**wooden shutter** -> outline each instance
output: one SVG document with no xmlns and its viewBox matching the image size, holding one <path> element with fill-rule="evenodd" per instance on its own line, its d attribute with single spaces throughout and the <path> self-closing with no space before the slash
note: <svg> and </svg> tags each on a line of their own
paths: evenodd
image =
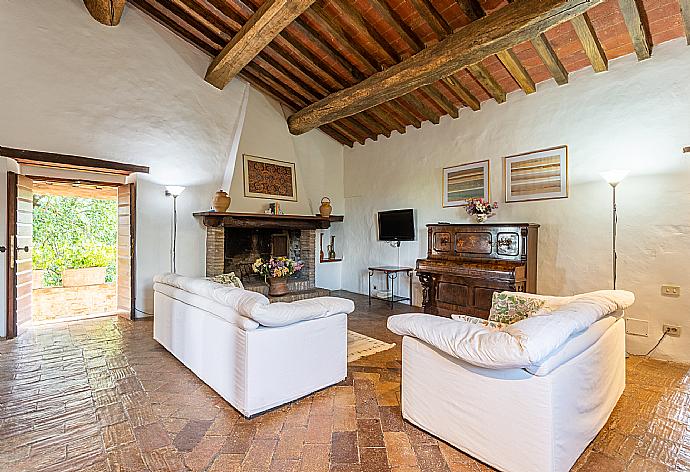
<svg viewBox="0 0 690 472">
<path fill-rule="evenodd" d="M 126 184 L 118 187 L 118 223 L 117 278 L 117 306 L 119 315 L 133 320 L 135 313 L 135 269 L 135 189 L 134 184 Z"/>
<path fill-rule="evenodd" d="M 32 246 L 33 224 L 33 181 L 27 177 L 8 171 L 8 207 L 8 242 L 9 248 L 8 267 L 7 338 L 16 337 L 22 330 L 23 325 L 31 319 L 32 293 Z"/>
</svg>

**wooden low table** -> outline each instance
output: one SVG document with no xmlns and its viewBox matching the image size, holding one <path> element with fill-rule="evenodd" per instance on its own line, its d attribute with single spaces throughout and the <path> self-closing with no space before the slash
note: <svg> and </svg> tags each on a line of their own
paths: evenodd
<svg viewBox="0 0 690 472">
<path fill-rule="evenodd" d="M 377 267 L 369 267 L 368 292 L 368 302 L 371 306 L 371 280 L 376 272 L 381 272 L 385 274 L 386 278 L 386 289 L 391 291 L 390 297 L 386 299 L 380 299 L 390 303 L 391 310 L 395 302 L 405 301 L 409 301 L 409 305 L 412 306 L 412 274 L 414 269 L 410 267 L 390 266 L 379 266 Z M 408 275 L 409 281 L 409 297 L 404 297 L 395 295 L 395 282 L 401 273 Z"/>
</svg>

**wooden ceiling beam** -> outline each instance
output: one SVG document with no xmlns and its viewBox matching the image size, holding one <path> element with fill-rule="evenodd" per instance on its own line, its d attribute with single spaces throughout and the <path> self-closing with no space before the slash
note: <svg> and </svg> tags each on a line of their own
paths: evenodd
<svg viewBox="0 0 690 472">
<path fill-rule="evenodd" d="M 449 100 L 441 93 L 438 90 L 434 85 L 427 85 L 420 88 L 429 99 L 445 114 L 452 116 L 454 118 L 458 118 L 459 114 L 458 108 Z"/>
<path fill-rule="evenodd" d="M 544 33 L 542 33 L 533 39 L 531 43 L 542 61 L 553 77 L 558 85 L 564 85 L 568 83 L 568 72 L 563 65 Z"/>
<path fill-rule="evenodd" d="M 642 61 L 650 58 L 652 48 L 649 34 L 646 26 L 642 20 L 641 13 L 636 0 L 619 0 L 619 6 L 632 41 L 638 60 Z"/>
<path fill-rule="evenodd" d="M 377 141 L 380 134 L 382 134 L 379 125 L 375 123 L 372 123 L 370 119 L 368 120 L 361 115 L 363 114 L 358 114 L 347 118 L 343 121 L 346 121 L 355 129 L 361 130 L 367 138 Z"/>
<path fill-rule="evenodd" d="M 394 110 L 399 113 L 403 118 L 405 122 L 409 122 L 411 124 L 416 128 L 421 128 L 421 121 L 413 112 L 408 109 L 409 105 L 401 102 L 400 98 L 393 101 L 384 103 L 383 106 L 395 104 Z"/>
<path fill-rule="evenodd" d="M 466 88 L 462 84 L 455 76 L 450 76 L 442 79 L 442 81 L 452 94 L 463 103 L 474 111 L 479 111 L 481 107 L 480 101 Z"/>
<path fill-rule="evenodd" d="M 344 133 L 344 130 L 341 128 L 339 129 L 332 125 L 334 124 L 329 124 L 318 128 L 323 132 L 342 144 L 351 147 L 353 147 L 355 140 Z"/>
<path fill-rule="evenodd" d="M 460 7 L 463 12 L 471 21 L 475 21 L 485 16 L 486 14 L 480 4 L 478 0 L 455 0 L 456 4 Z"/>
<path fill-rule="evenodd" d="M 506 102 L 506 93 L 502 87 L 490 73 L 480 62 L 467 67 L 468 71 L 472 76 L 484 89 L 492 97 L 500 104 Z"/>
<path fill-rule="evenodd" d="M 399 106 L 395 107 L 394 102 L 387 102 L 378 106 L 378 107 L 382 113 L 390 117 L 390 118 L 397 126 L 396 128 L 400 134 L 404 134 L 409 123 L 408 124 L 409 119 L 402 111 L 403 109 Z M 412 121 L 418 121 L 413 116 Z"/>
<path fill-rule="evenodd" d="M 425 47 L 424 43 L 407 24 L 386 2 L 386 0 L 368 0 L 372 8 L 396 33 L 408 46 L 414 54 Z"/>
<path fill-rule="evenodd" d="M 417 88 L 435 82 L 487 57 L 526 41 L 546 30 L 584 13 L 603 0 L 523 0 L 505 7 L 479 21 L 473 22 L 434 45 L 426 48 L 413 56 L 346 89 L 336 92 L 290 116 L 288 120 L 291 133 L 300 134 L 326 123 L 355 114 L 394 98 L 404 95 Z"/>
<path fill-rule="evenodd" d="M 400 125 L 396 122 L 391 114 L 382 111 L 380 107 L 374 107 L 363 113 L 367 113 L 380 124 L 389 132 L 388 137 L 392 134 L 392 130 L 396 130 L 402 134 L 405 132 L 405 127 Z"/>
<path fill-rule="evenodd" d="M 438 13 L 429 0 L 409 0 L 416 11 L 435 33 L 439 40 L 443 39 L 447 35 L 453 32 L 452 28 L 450 26 L 440 14 Z"/>
<path fill-rule="evenodd" d="M 571 22 L 587 56 L 595 72 L 603 72 L 608 70 L 608 60 L 595 32 L 589 17 L 586 13 L 572 19 Z"/>
<path fill-rule="evenodd" d="M 498 58 L 525 93 L 530 94 L 536 92 L 536 85 L 523 65 L 512 49 L 507 49 L 496 54 Z"/>
<path fill-rule="evenodd" d="M 541 33 L 531 40 L 531 44 L 546 67 L 554 78 L 558 85 L 564 85 L 568 83 L 568 73 L 558 57 L 552 46 L 544 33 Z M 515 0 L 507 0 L 509 4 Z"/>
<path fill-rule="evenodd" d="M 117 26 L 120 22 L 126 2 L 126 0 L 83 0 L 85 6 L 92 17 L 101 24 L 108 26 Z"/>
<path fill-rule="evenodd" d="M 292 58 L 301 66 L 315 74 L 323 80 L 338 89 L 343 87 L 338 85 L 338 74 L 343 72 L 354 80 L 361 80 L 361 76 L 357 78 L 353 77 L 351 67 L 338 52 L 325 43 L 319 42 L 317 38 L 313 36 L 313 31 L 301 22 L 299 18 L 289 26 L 264 50 L 267 54 L 273 51 L 282 56 Z M 240 29 L 247 18 L 254 14 L 254 10 L 249 6 L 238 0 L 231 3 L 224 0 L 184 0 L 195 2 L 199 1 L 210 6 L 210 8 L 219 11 L 225 18 L 233 23 L 232 30 L 236 32 Z M 304 34 L 308 39 L 312 40 L 340 65 L 341 70 L 337 71 L 332 68 L 306 47 L 302 43 L 292 30 L 297 30 L 300 34 Z M 250 0 L 251 7 L 258 7 L 256 1 Z M 240 13 L 233 8 L 241 8 L 245 14 Z"/>
<path fill-rule="evenodd" d="M 681 13 L 683 20 L 686 34 L 687 44 L 690 45 L 690 0 L 679 0 Z"/>
<path fill-rule="evenodd" d="M 371 136 L 370 132 L 366 130 L 362 131 L 352 123 L 354 122 L 350 119 L 346 119 L 331 123 L 332 125 L 336 125 L 348 131 L 350 135 L 357 137 L 356 142 L 364 144 L 367 138 Z"/>
<path fill-rule="evenodd" d="M 351 38 L 347 37 L 341 26 L 336 23 L 330 14 L 323 11 L 319 5 L 316 5 L 304 13 L 303 17 L 314 24 L 318 24 L 327 34 L 334 38 L 337 45 L 342 48 L 355 59 L 356 63 L 364 74 L 368 76 L 378 71 L 378 64 L 375 58 L 370 55 L 369 52 L 361 48 L 358 43 Z"/>
<path fill-rule="evenodd" d="M 321 70 L 320 74 L 325 73 L 329 75 L 329 81 L 338 82 L 341 73 L 350 81 L 357 82 L 365 78 L 339 51 L 325 41 L 321 39 L 320 34 L 303 21 L 302 16 L 291 23 L 279 36 L 276 41 L 284 41 L 293 48 L 299 51 L 309 62 L 313 63 L 311 67 Z M 247 8 L 253 11 L 259 8 L 261 4 L 256 0 L 235 0 L 234 4 L 247 3 Z M 324 53 L 338 64 L 336 68 L 321 59 Z M 312 44 L 316 46 L 317 51 L 311 50 Z"/>
<path fill-rule="evenodd" d="M 197 31 L 190 25 L 178 17 L 172 17 L 158 3 L 150 3 L 145 0 L 129 0 L 130 5 L 134 6 L 158 23 L 177 34 L 188 42 L 211 56 L 215 55 L 221 46 L 215 44 Z"/>
<path fill-rule="evenodd" d="M 243 26 L 230 42 L 212 62 L 207 71 L 206 76 L 207 81 L 222 90 L 230 81 L 235 76 L 265 48 L 289 24 L 310 6 L 316 0 L 267 0 Z"/>
<path fill-rule="evenodd" d="M 419 89 L 418 89 L 402 97 L 399 97 L 399 99 L 411 104 L 412 108 L 418 112 L 427 120 L 437 125 L 440 121 L 440 114 L 432 109 L 425 103 L 417 95 L 422 95 Z"/>
<path fill-rule="evenodd" d="M 385 65 L 392 65 L 400 62 L 401 58 L 398 52 L 392 47 L 388 41 L 383 38 L 373 26 L 362 17 L 362 15 L 347 2 L 343 0 L 331 0 L 330 4 L 337 13 L 340 20 L 346 22 L 355 32 L 368 38 L 367 42 L 372 45 L 385 60 Z"/>
</svg>

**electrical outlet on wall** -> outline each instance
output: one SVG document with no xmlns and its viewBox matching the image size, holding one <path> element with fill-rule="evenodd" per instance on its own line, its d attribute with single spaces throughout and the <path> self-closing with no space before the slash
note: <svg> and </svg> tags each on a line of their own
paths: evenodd
<svg viewBox="0 0 690 472">
<path fill-rule="evenodd" d="M 675 285 L 666 284 L 661 286 L 661 293 L 663 296 L 672 297 L 680 297 L 681 290 L 681 286 Z"/>
<path fill-rule="evenodd" d="M 640 336 L 648 337 L 649 331 L 649 323 L 647 320 L 643 320 L 631 318 L 626 318 L 626 334 Z"/>
<path fill-rule="evenodd" d="M 663 327 L 663 332 L 667 335 L 673 337 L 680 337 L 681 333 L 681 327 L 676 325 L 670 325 L 664 324 Z"/>
</svg>

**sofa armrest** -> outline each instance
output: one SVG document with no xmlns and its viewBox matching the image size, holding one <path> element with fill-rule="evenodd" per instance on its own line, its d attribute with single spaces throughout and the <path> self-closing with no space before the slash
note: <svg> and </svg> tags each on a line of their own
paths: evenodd
<svg viewBox="0 0 690 472">
<path fill-rule="evenodd" d="M 570 337 L 567 342 L 539 363 L 526 367 L 526 371 L 536 376 L 546 376 L 554 370 L 572 359 L 578 356 L 595 344 L 620 318 L 614 314 L 605 317 L 591 325 L 587 330 L 578 333 Z"/>
<path fill-rule="evenodd" d="M 289 303 L 279 302 L 266 305 L 254 305 L 250 312 L 245 315 L 262 325 L 268 327 L 278 327 L 304 321 L 322 318 L 338 314 L 348 314 L 354 311 L 354 304 L 351 300 L 335 297 L 320 297 L 311 299 L 301 300 Z"/>
<path fill-rule="evenodd" d="M 506 332 L 488 328 L 484 326 L 457 320 L 424 314 L 407 314 L 388 317 L 388 329 L 399 335 L 414 337 L 436 348 L 450 356 L 480 367 L 491 369 L 523 368 L 531 364 L 527 353 L 520 345 L 519 341 Z"/>
</svg>

